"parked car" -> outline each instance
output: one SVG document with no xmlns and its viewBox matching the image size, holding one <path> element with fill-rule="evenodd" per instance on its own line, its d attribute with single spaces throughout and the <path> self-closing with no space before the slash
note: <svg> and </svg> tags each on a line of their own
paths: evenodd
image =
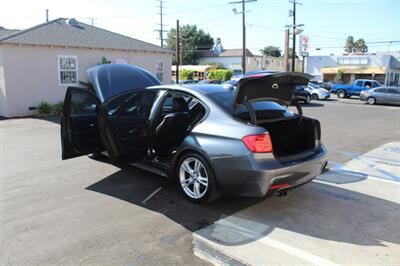
<svg viewBox="0 0 400 266">
<path fill-rule="evenodd" d="M 289 105 L 292 100 L 294 86 L 308 83 L 309 75 L 297 73 L 279 73 L 256 78 L 245 78 L 240 80 L 235 90 L 227 90 L 221 85 L 159 85 L 158 80 L 145 70 L 131 65 L 108 64 L 97 66 L 88 70 L 89 78 L 96 92 L 83 88 L 71 87 L 67 88 L 61 126 L 62 159 L 68 159 L 92 153 L 106 153 L 112 163 L 126 163 L 176 180 L 180 190 L 187 199 L 197 203 L 208 201 L 216 198 L 219 193 L 252 196 L 261 196 L 283 193 L 287 190 L 305 184 L 321 173 L 327 164 L 325 148 L 321 142 L 320 123 L 316 120 L 289 111 L 282 105 Z"/>
<path fill-rule="evenodd" d="M 306 88 L 306 86 L 297 85 L 294 89 L 294 98 L 298 101 L 300 101 L 306 104 L 310 103 L 312 99 L 312 96 L 310 92 Z"/>
<path fill-rule="evenodd" d="M 338 98 L 349 98 L 352 96 L 359 96 L 361 91 L 370 89 L 371 88 L 380 87 L 381 85 L 378 81 L 365 79 L 359 79 L 355 81 L 353 85 L 335 84 L 334 82 L 331 86 L 331 93 L 337 93 Z"/>
<path fill-rule="evenodd" d="M 193 84 L 199 82 L 196 80 L 181 80 L 180 79 L 179 84 Z"/>
<path fill-rule="evenodd" d="M 310 85 L 310 83 L 308 86 L 304 86 L 305 89 L 311 93 L 311 98 L 314 100 L 324 100 L 330 98 L 330 92 L 327 90 L 323 88 L 318 87 L 314 85 Z"/>
<path fill-rule="evenodd" d="M 400 105 L 400 88 L 396 87 L 378 87 L 376 88 L 362 91 L 360 94 L 360 100 L 368 103 L 372 105 L 375 104 L 389 104 Z"/>
<path fill-rule="evenodd" d="M 196 83 L 200 84 L 220 84 L 222 83 L 221 80 L 205 79 L 206 80 L 202 80 Z"/>
<path fill-rule="evenodd" d="M 277 73 L 280 71 L 274 70 L 253 70 L 255 71 L 250 71 L 245 73 L 242 77 L 242 78 L 245 77 L 249 77 L 262 76 L 268 74 Z"/>
<path fill-rule="evenodd" d="M 236 87 L 238 83 L 238 80 L 234 79 L 233 79 L 226 81 L 222 83 L 225 87 Z"/>
</svg>

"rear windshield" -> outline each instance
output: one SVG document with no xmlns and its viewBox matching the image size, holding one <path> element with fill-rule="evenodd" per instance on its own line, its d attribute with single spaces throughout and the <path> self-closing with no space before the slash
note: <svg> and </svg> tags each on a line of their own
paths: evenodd
<svg viewBox="0 0 400 266">
<path fill-rule="evenodd" d="M 234 90 L 230 91 L 226 91 L 206 94 L 210 98 L 227 112 L 232 115 L 240 118 L 246 120 L 250 119 L 248 111 L 246 106 L 241 105 L 235 110 L 233 110 L 233 102 L 235 94 Z M 258 118 L 262 119 L 271 118 L 283 117 L 294 116 L 293 112 L 289 111 L 284 107 L 279 104 L 272 101 L 259 101 L 251 103 L 251 104 L 255 111 Z"/>
</svg>

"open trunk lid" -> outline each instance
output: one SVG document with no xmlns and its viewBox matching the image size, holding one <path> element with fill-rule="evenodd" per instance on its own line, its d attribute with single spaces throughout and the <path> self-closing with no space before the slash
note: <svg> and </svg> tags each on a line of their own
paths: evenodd
<svg viewBox="0 0 400 266">
<path fill-rule="evenodd" d="M 90 68 L 87 72 L 89 78 L 100 101 L 103 102 L 112 97 L 125 91 L 133 89 L 143 89 L 150 86 L 160 85 L 159 80 L 146 70 L 136 66 L 125 64 L 106 64 Z"/>
<path fill-rule="evenodd" d="M 282 72 L 280 73 L 272 73 L 261 76 L 257 76 L 242 78 L 238 83 L 235 97 L 233 102 L 235 110 L 240 105 L 257 101 L 274 101 L 287 106 L 292 102 L 294 89 L 296 85 L 307 85 L 312 76 L 304 73 L 288 72 Z"/>
</svg>

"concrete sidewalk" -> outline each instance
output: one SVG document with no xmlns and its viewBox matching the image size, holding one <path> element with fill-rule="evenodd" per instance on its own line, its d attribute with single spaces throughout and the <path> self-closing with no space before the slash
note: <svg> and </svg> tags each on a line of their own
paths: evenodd
<svg viewBox="0 0 400 266">
<path fill-rule="evenodd" d="M 285 265 L 347 265 L 351 264 L 366 265 L 400 265 L 400 147 L 400 143 L 389 143 L 350 161 L 342 167 L 338 167 L 317 178 L 314 182 L 290 192 L 286 198 L 271 198 L 251 207 L 219 220 L 214 224 L 193 233 L 194 254 L 215 264 L 240 264 L 251 265 L 262 264 Z"/>
</svg>

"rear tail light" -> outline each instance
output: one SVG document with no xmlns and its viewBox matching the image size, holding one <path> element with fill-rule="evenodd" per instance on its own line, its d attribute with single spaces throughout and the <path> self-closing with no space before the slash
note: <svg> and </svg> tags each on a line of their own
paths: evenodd
<svg viewBox="0 0 400 266">
<path fill-rule="evenodd" d="M 291 185 L 286 183 L 285 184 L 271 185 L 270 189 L 277 189 L 287 187 Z"/>
<path fill-rule="evenodd" d="M 255 153 L 269 153 L 273 151 L 273 149 L 271 139 L 269 134 L 259 134 L 255 135 L 249 135 L 242 138 L 242 140 L 246 146 L 249 150 Z"/>
</svg>

